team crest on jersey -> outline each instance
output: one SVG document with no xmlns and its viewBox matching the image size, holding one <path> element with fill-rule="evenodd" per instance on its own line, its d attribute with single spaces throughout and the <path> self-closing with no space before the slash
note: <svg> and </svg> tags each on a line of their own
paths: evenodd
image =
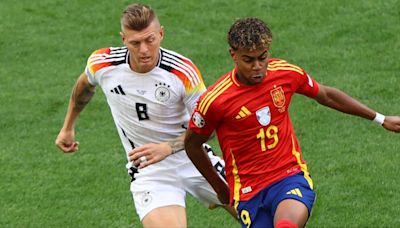
<svg viewBox="0 0 400 228">
<path fill-rule="evenodd" d="M 199 112 L 195 112 L 192 117 L 192 120 L 195 125 L 199 128 L 203 128 L 205 124 L 205 121 Z"/>
<path fill-rule="evenodd" d="M 164 103 L 169 100 L 170 96 L 170 91 L 169 89 L 170 85 L 165 84 L 167 83 L 161 83 L 161 82 L 155 85 L 157 87 L 155 91 L 155 98 L 159 101 Z"/>
<path fill-rule="evenodd" d="M 284 112 L 285 110 L 285 95 L 283 90 L 281 86 L 277 87 L 273 86 L 276 87 L 270 91 L 270 95 L 271 95 L 275 108 L 276 106 L 280 112 Z"/>
<path fill-rule="evenodd" d="M 256 116 L 258 121 L 262 126 L 266 126 L 270 123 L 271 119 L 271 115 L 269 107 L 268 106 L 263 108 L 262 108 L 256 111 Z"/>
</svg>

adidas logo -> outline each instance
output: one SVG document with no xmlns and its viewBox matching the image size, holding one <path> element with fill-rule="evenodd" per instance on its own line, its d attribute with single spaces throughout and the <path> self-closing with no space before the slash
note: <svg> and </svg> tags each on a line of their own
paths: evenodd
<svg viewBox="0 0 400 228">
<path fill-rule="evenodd" d="M 118 86 L 111 90 L 109 91 L 112 93 L 121 94 L 122 95 L 126 95 L 121 86 L 122 85 L 118 85 Z"/>
<path fill-rule="evenodd" d="M 303 197 L 301 192 L 298 188 L 294 188 L 296 189 L 293 189 L 287 192 L 286 194 L 289 195 L 291 194 L 296 195 L 300 197 Z"/>
<path fill-rule="evenodd" d="M 241 109 L 235 118 L 238 120 L 239 119 L 243 118 L 252 114 L 245 106 L 242 106 Z"/>
</svg>

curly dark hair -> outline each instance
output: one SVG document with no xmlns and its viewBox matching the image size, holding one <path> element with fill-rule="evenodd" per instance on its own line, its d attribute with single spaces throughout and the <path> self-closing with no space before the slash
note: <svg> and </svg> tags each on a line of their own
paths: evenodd
<svg viewBox="0 0 400 228">
<path fill-rule="evenodd" d="M 231 27 L 228 33 L 227 38 L 228 42 L 230 46 L 233 50 L 237 50 L 241 48 L 252 50 L 256 49 L 263 46 L 269 49 L 272 41 L 272 33 L 266 23 L 261 20 L 257 18 L 245 18 L 236 20 L 234 24 Z"/>
</svg>

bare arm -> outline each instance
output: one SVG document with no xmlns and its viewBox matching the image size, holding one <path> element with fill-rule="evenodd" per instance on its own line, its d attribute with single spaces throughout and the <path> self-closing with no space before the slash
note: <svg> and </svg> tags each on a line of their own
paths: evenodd
<svg viewBox="0 0 400 228">
<path fill-rule="evenodd" d="M 156 144 L 157 143 L 152 143 L 146 144 L 140 147 L 135 148 L 128 153 L 129 159 L 137 168 L 142 168 L 160 161 L 164 159 L 170 155 L 184 150 L 184 143 L 185 133 L 182 133 L 180 136 L 167 142 L 160 143 Z M 140 161 L 140 157 L 145 157 L 146 161 L 144 162 Z"/>
<path fill-rule="evenodd" d="M 361 117 L 366 119 L 373 120 L 376 116 L 377 112 L 368 107 L 340 90 L 335 88 L 321 85 L 319 91 L 315 99 L 318 103 L 336 110 L 349 114 Z M 386 116 L 382 125 L 388 130 L 395 132 L 400 132 L 400 116 Z"/>
<path fill-rule="evenodd" d="M 186 152 L 189 158 L 199 171 L 206 179 L 210 184 L 216 192 L 221 203 L 225 204 L 229 204 L 229 188 L 225 182 L 219 176 L 213 166 L 209 158 L 202 148 L 202 144 L 206 142 L 209 138 L 209 136 L 197 134 L 189 129 L 186 134 L 185 142 L 185 146 Z"/>
<path fill-rule="evenodd" d="M 146 144 L 140 147 L 135 148 L 128 153 L 129 161 L 132 162 L 135 167 L 142 168 L 158 162 L 164 159 L 170 155 L 184 150 L 184 142 L 186 133 L 184 132 L 179 136 L 169 141 L 160 143 L 152 143 Z M 140 160 L 141 157 L 145 157 L 145 161 Z M 210 137 L 210 138 L 214 137 L 214 133 Z"/>
<path fill-rule="evenodd" d="M 62 151 L 67 152 L 74 152 L 78 150 L 79 142 L 74 141 L 74 128 L 75 122 L 78 116 L 91 99 L 95 91 L 95 86 L 89 84 L 87 77 L 84 73 L 82 73 L 73 88 L 63 126 L 58 135 L 55 141 L 55 143 Z"/>
</svg>

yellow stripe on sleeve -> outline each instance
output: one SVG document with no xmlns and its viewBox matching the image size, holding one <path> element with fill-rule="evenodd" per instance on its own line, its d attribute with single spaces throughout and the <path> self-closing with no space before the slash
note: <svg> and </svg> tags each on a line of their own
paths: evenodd
<svg viewBox="0 0 400 228">
<path fill-rule="evenodd" d="M 299 73 L 303 75 L 304 74 L 303 69 L 295 65 L 291 64 L 284 60 L 275 60 L 277 61 L 273 61 L 268 64 L 268 70 L 272 71 L 283 70 L 291 70 Z"/>
<path fill-rule="evenodd" d="M 205 115 L 208 109 L 211 104 L 215 99 L 217 97 L 224 91 L 228 88 L 233 84 L 230 78 L 230 75 L 229 75 L 224 79 L 211 90 L 202 100 L 199 105 L 199 111 L 204 115 Z"/>
<path fill-rule="evenodd" d="M 199 110 L 205 109 L 204 108 L 204 107 L 208 101 L 210 96 L 212 96 L 212 95 L 215 91 L 219 90 L 220 86 L 224 84 L 228 79 L 229 81 L 229 77 L 227 77 L 224 79 L 218 84 L 210 91 L 205 96 L 201 101 L 199 105 Z"/>
<path fill-rule="evenodd" d="M 294 71 L 300 73 L 298 74 L 304 75 L 304 72 L 300 70 L 296 69 L 298 68 L 288 67 L 280 67 L 272 68 L 268 67 L 268 70 L 271 71 L 286 70 Z"/>
<path fill-rule="evenodd" d="M 281 67 L 291 67 L 296 69 L 300 71 L 302 70 L 301 68 L 295 65 L 287 63 L 277 63 L 273 64 L 268 64 L 268 67 L 274 68 Z"/>
<path fill-rule="evenodd" d="M 231 86 L 233 85 L 233 83 L 230 79 L 229 82 L 229 83 L 222 88 L 221 89 L 220 91 L 211 97 L 209 102 L 207 104 L 202 114 L 205 115 L 208 110 L 208 109 L 214 100 L 221 94 Z"/>
</svg>

